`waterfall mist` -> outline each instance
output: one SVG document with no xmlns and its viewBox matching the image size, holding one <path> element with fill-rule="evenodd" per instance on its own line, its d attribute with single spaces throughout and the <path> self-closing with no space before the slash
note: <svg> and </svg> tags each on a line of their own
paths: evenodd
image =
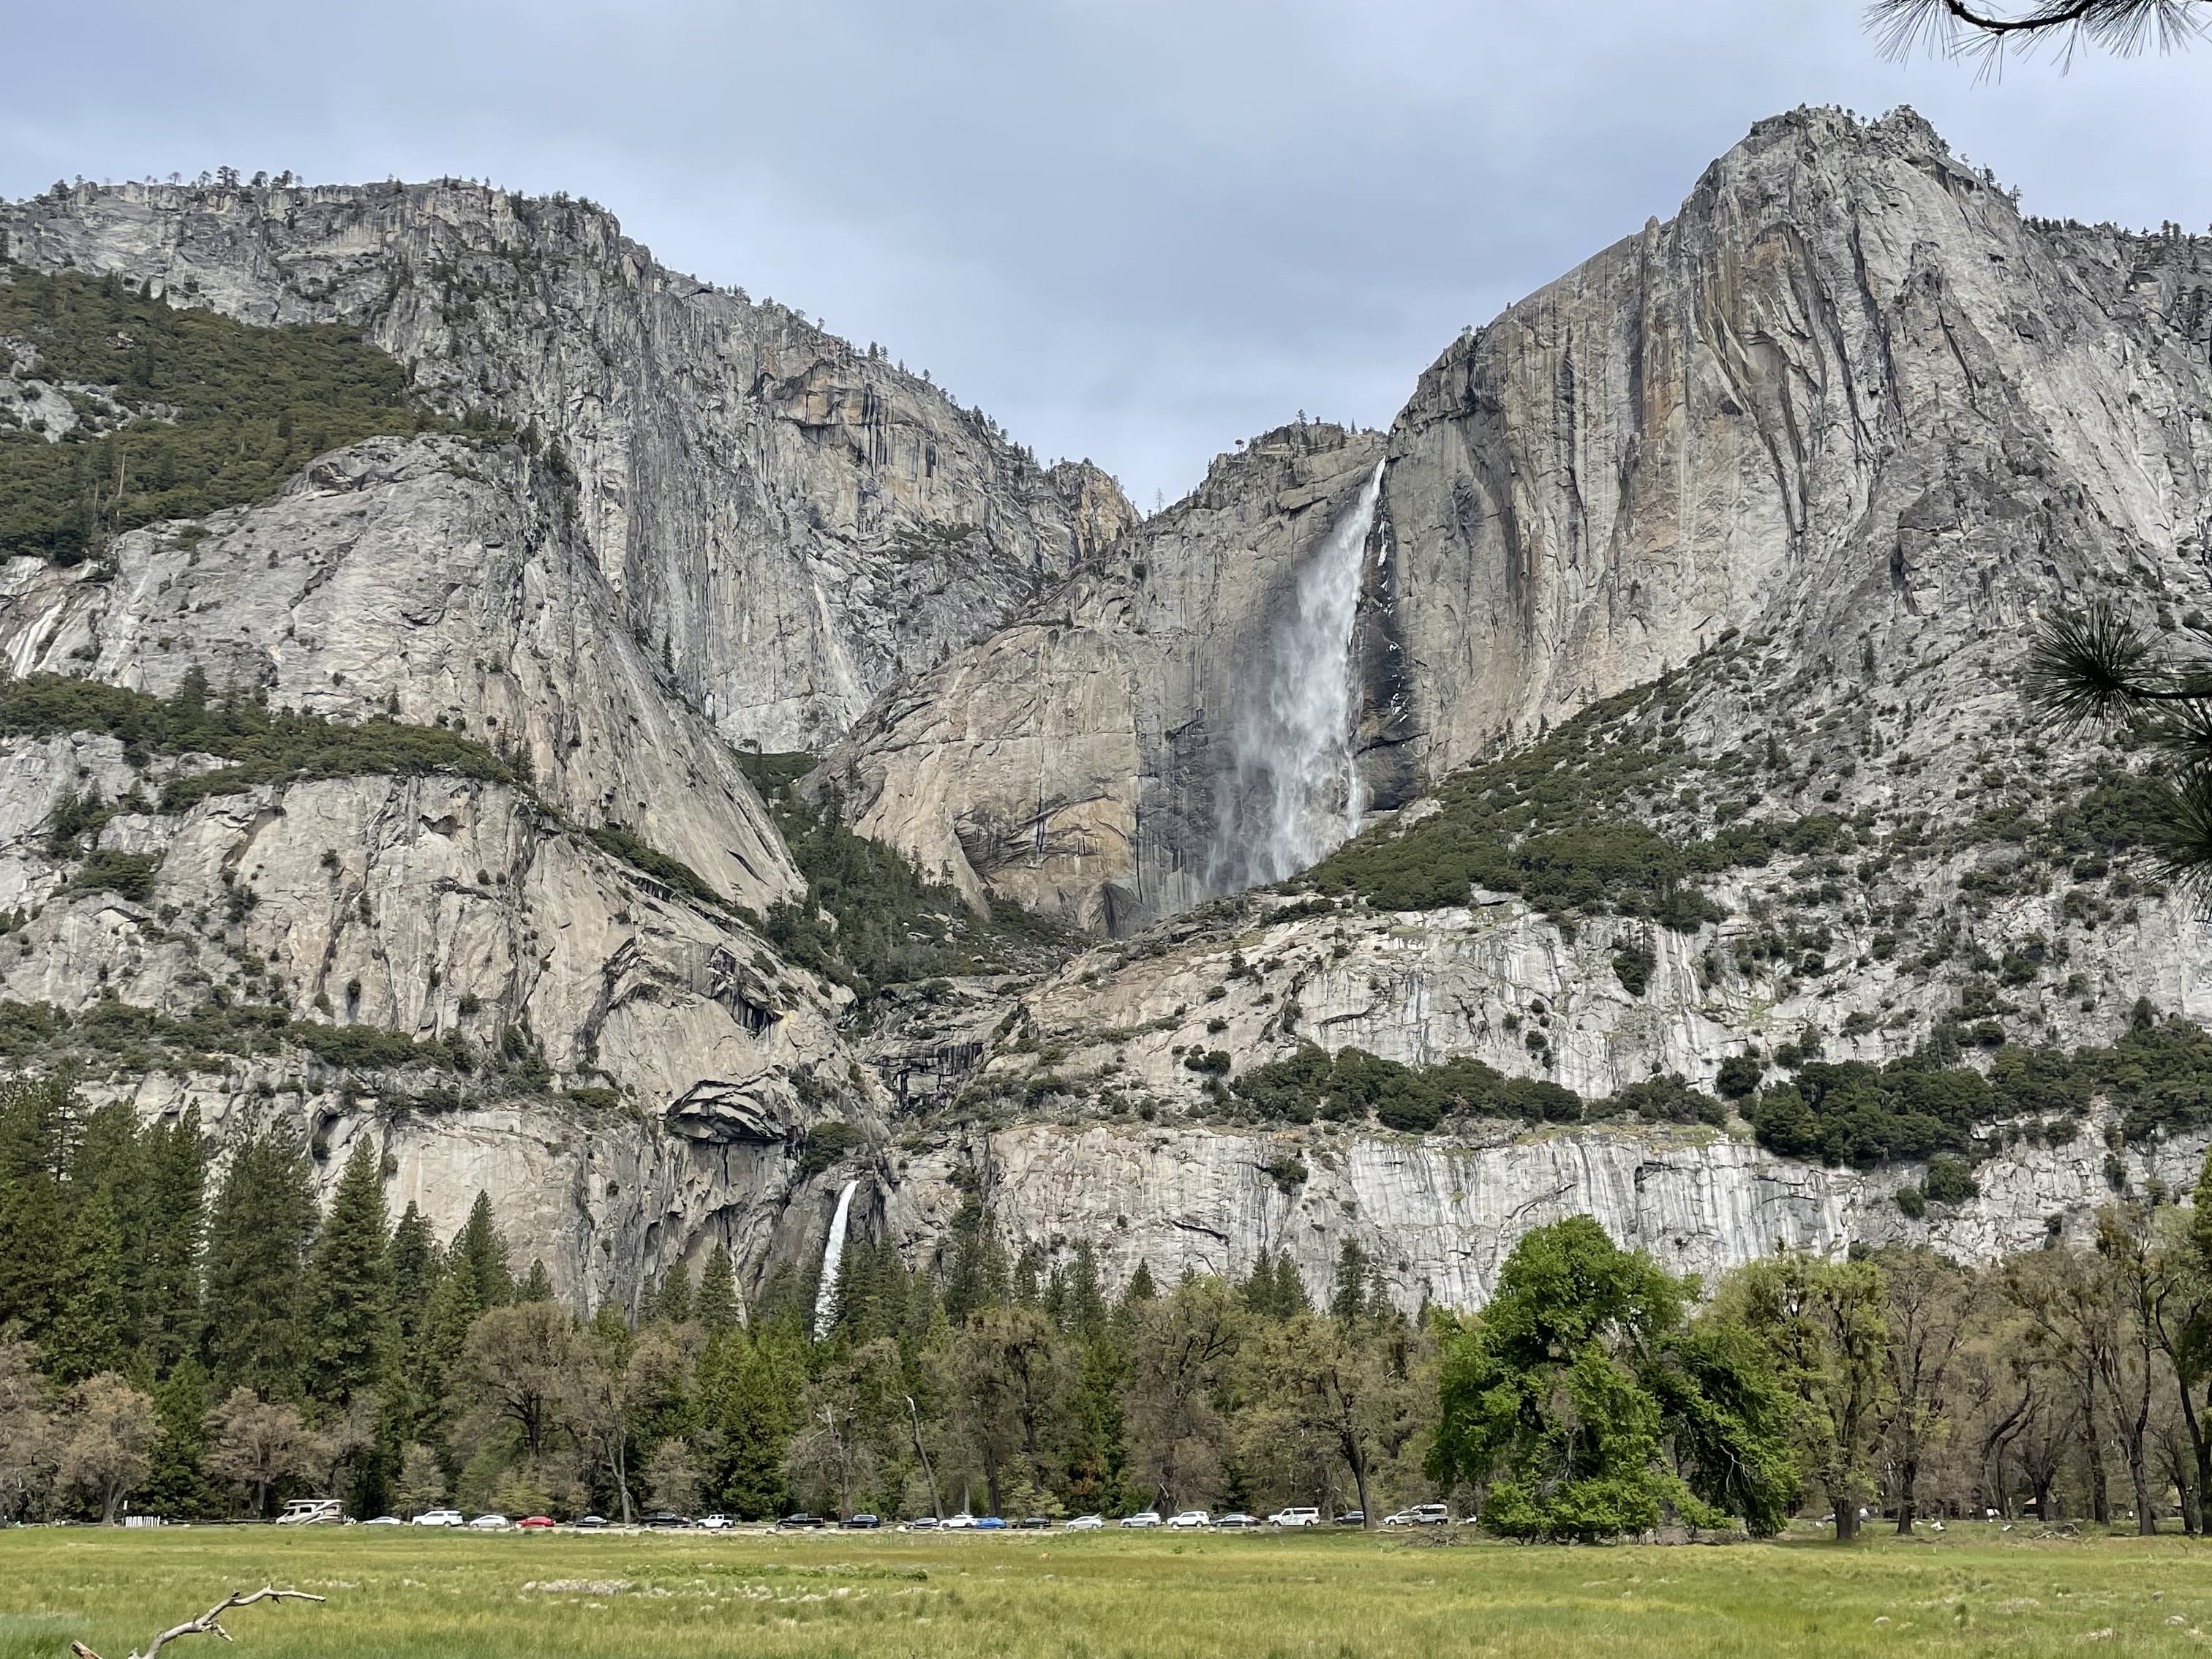
<svg viewBox="0 0 2212 1659">
<path fill-rule="evenodd" d="M 851 1202 L 859 1182 L 853 1180 L 844 1185 L 837 1201 L 829 1231 L 818 1284 L 814 1320 L 814 1336 L 818 1340 L 827 1336 L 836 1314 L 837 1289 Z"/>
<path fill-rule="evenodd" d="M 1357 830 L 1364 805 L 1352 744 L 1355 711 L 1350 653 L 1364 550 L 1379 496 L 1383 466 L 1380 464 L 1299 573 L 1292 602 L 1237 702 L 1227 765 L 1218 778 L 1216 821 L 1207 884 L 1216 893 L 1229 893 L 1285 878 L 1316 863 Z"/>
</svg>

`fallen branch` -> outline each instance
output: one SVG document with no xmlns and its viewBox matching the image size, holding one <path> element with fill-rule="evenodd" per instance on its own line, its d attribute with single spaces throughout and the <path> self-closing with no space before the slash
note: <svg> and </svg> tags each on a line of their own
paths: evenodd
<svg viewBox="0 0 2212 1659">
<path fill-rule="evenodd" d="M 234 1593 L 204 1613 L 159 1634 L 142 1656 L 134 1650 L 131 1659 L 155 1659 L 167 1643 L 191 1634 L 213 1634 L 228 1642 L 233 1639 L 219 1621 L 219 1616 L 232 1608 L 244 1607 L 264 1600 L 279 1601 L 289 1598 L 321 1604 L 326 1597 L 293 1589 L 266 1587 L 249 1593 Z M 100 1659 L 99 1656 L 81 1642 L 72 1642 L 70 1648 L 76 1659 Z"/>
</svg>

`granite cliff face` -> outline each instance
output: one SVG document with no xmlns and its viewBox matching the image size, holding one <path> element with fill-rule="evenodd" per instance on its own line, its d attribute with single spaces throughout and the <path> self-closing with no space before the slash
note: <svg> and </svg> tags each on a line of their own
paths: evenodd
<svg viewBox="0 0 2212 1659">
<path fill-rule="evenodd" d="M 1261 1249 L 1291 1261 L 1312 1297 L 1326 1301 L 1342 1241 L 1352 1238 L 1380 1267 L 1393 1298 L 1409 1313 L 1430 1304 L 1466 1309 L 1485 1302 L 1513 1244 L 1528 1231 L 1578 1213 L 1593 1216 L 1625 1247 L 1645 1249 L 1671 1271 L 1712 1277 L 1782 1247 L 1835 1254 L 1855 1242 L 1928 1243 L 1960 1260 L 1984 1261 L 2040 1246 L 2051 1217 L 2084 1234 L 2110 1196 L 2102 1140 L 2093 1134 L 2069 1147 L 2010 1152 L 1978 1167 L 1981 1195 L 1925 1220 L 1908 1220 L 1891 1199 L 1911 1172 L 1832 1170 L 1773 1158 L 1728 1138 L 1659 1130 L 1590 1129 L 1487 1142 L 1320 1133 L 1270 1136 L 1127 1125 L 1002 1129 L 919 1163 L 894 1191 L 881 1224 L 909 1251 L 927 1251 L 947 1230 L 959 1196 L 948 1182 L 956 1164 L 983 1172 L 991 1200 L 1019 1247 L 1035 1243 L 1052 1260 L 1073 1239 L 1091 1241 L 1103 1278 L 1117 1288 L 1144 1262 L 1155 1278 L 1192 1271 L 1248 1277 Z M 2207 1140 L 2196 1134 L 2128 1157 L 2128 1179 L 2193 1186 Z"/>
<path fill-rule="evenodd" d="M 2211 545 L 2212 252 L 2202 240 L 2027 222 L 1994 182 L 1969 170 L 1909 111 L 1866 126 L 1836 111 L 1802 111 L 1765 123 L 1706 173 L 1672 222 L 1654 222 L 1454 345 L 1425 375 L 1390 433 L 1352 647 L 1355 741 L 1364 797 L 1380 810 L 1405 805 L 1450 771 L 1627 687 L 1654 680 L 1735 633 L 1784 641 L 1816 701 L 1881 685 L 1904 706 L 1959 710 L 1947 735 L 1964 748 L 1997 705 L 1985 696 L 2049 607 L 2104 595 L 2183 611 L 2202 603 L 2203 555 Z M 1119 663 L 1159 649 L 1138 632 L 1158 621 L 1099 575 L 1047 599 L 1008 634 L 978 643 L 879 710 L 841 759 L 865 781 L 850 805 L 872 831 L 964 875 L 952 846 L 969 821 L 1028 823 L 990 746 L 1028 732 L 1090 731 L 1099 702 L 1120 709 Z M 1174 568 L 1218 567 L 1243 591 L 1279 578 L 1283 562 L 1257 554 L 1270 514 L 1295 520 L 1304 499 L 1240 459 L 1146 532 L 1182 535 Z M 966 862 L 977 880 L 1096 922 L 1133 856 L 1066 864 L 1050 841 Z M 1212 829 L 1173 803 L 1211 797 L 1202 778 L 1177 787 L 1160 831 L 1196 878 L 1150 884 L 1149 917 L 1242 884 L 1208 884 L 1200 859 Z M 1235 684 L 1249 660 L 1249 635 L 1196 629 L 1178 643 L 1192 684 Z M 1006 659 L 1035 655 L 1031 631 L 1065 616 L 1090 653 L 1009 695 Z M 1091 799 L 1128 794 L 1164 744 L 1144 738 L 1116 748 L 1118 777 L 1087 776 Z M 1763 708 L 1749 708 L 1716 741 L 1763 736 Z M 1332 493 L 1340 501 L 1368 452 L 1360 440 Z M 1218 497 L 1241 488 L 1248 504 L 1224 514 Z"/>
<path fill-rule="evenodd" d="M 1112 480 L 1086 463 L 1041 467 L 989 422 L 871 348 L 860 351 L 789 310 L 665 270 L 596 206 L 447 181 L 438 184 L 285 188 L 85 185 L 0 207 L 0 253 L 35 268 L 116 274 L 255 324 L 347 321 L 398 357 L 440 407 L 477 411 L 555 441 L 577 485 L 576 531 L 637 636 L 726 738 L 782 750 L 827 744 L 881 693 L 981 634 L 1108 545 L 1135 517 Z"/>
<path fill-rule="evenodd" d="M 2212 253 L 2202 240 L 2026 222 L 1993 179 L 1964 167 L 1910 111 L 1865 126 L 1837 111 L 1802 111 L 1765 122 L 1707 172 L 1670 223 L 1653 222 L 1455 344 L 1425 375 L 1394 430 L 1385 493 L 1394 636 L 1405 646 L 1403 738 L 1424 780 L 1697 653 L 1729 629 L 1802 639 L 1808 657 L 1841 662 L 1870 647 L 1876 672 L 1967 641 L 2005 657 L 2043 608 L 2112 586 L 2157 590 L 2200 567 L 2212 530 L 2206 429 Z"/>
<path fill-rule="evenodd" d="M 818 1255 L 838 1188 L 860 1182 L 854 1224 L 927 1255 L 972 1173 L 1018 1240 L 1097 1244 L 1110 1273 L 1246 1267 L 1262 1246 L 1286 1251 L 1316 1289 L 1346 1236 L 1387 1264 L 1401 1301 L 1479 1302 L 1520 1230 L 1580 1209 L 1678 1267 L 1711 1271 L 1784 1243 L 1917 1237 L 1983 1257 L 2087 1218 L 2113 1177 L 2096 1115 L 2065 1146 L 2013 1139 L 1978 1166 L 1979 1197 L 1910 1222 L 1889 1198 L 1916 1170 L 1832 1171 L 1766 1154 L 1738 1124 L 1414 1135 L 1254 1124 L 1209 1084 L 1312 1043 L 1424 1064 L 1466 1055 L 1598 1098 L 1662 1073 L 1709 1085 L 1723 1059 L 1816 1041 L 1831 1058 L 1893 1059 L 1942 1030 L 2033 1044 L 2106 1041 L 2137 1004 L 2212 1020 L 2207 931 L 2100 814 L 2127 781 L 2094 743 L 2040 734 L 2010 686 L 2036 621 L 2092 599 L 2212 636 L 2212 245 L 2027 221 L 1908 113 L 1868 126 L 1818 110 L 1760 124 L 1682 205 L 1446 351 L 1388 434 L 1286 427 L 1217 462 L 1192 498 L 1140 525 L 1095 473 L 1041 470 L 932 388 L 771 308 L 661 272 L 594 210 L 453 185 L 283 191 L 84 189 L 0 210 L 15 258 L 124 273 L 246 318 L 357 320 L 448 406 L 477 408 L 559 443 L 375 441 L 322 459 L 278 501 L 210 519 L 196 545 L 158 526 L 118 544 L 112 575 L 16 562 L 0 583 L 0 647 L 9 665 L 172 691 L 189 666 L 311 713 L 444 722 L 528 757 L 535 792 L 443 779 L 320 781 L 110 820 L 101 846 L 162 855 L 145 902 L 79 890 L 44 830 L 64 794 L 93 781 L 120 799 L 135 774 L 108 738 L 1 738 L 0 878 L 0 996 L 94 1017 L 111 1001 L 187 1018 L 210 992 L 495 1055 L 519 1032 L 512 1087 L 391 1066 L 365 1079 L 293 1042 L 228 1066 L 114 1073 L 149 1112 L 194 1099 L 224 1127 L 283 1109 L 331 1149 L 373 1130 L 398 1160 L 393 1191 L 453 1227 L 479 1185 L 579 1295 L 626 1297 L 668 1261 L 731 1242 L 748 1278 Z M 755 912 L 799 890 L 798 872 L 724 740 L 823 753 L 807 787 L 981 904 L 1009 896 L 1105 939 L 1053 973 L 902 986 L 857 1012 L 727 909 L 672 891 L 577 832 L 617 822 Z M 1772 847 L 1698 875 L 1709 907 L 1679 927 L 1477 888 L 1441 906 L 1255 891 L 1364 824 L 1368 849 L 1463 801 L 1483 763 L 1575 773 L 1542 745 L 1577 717 L 1608 777 L 1559 810 L 1652 826 L 1680 845 L 1759 828 Z M 2114 1151 L 2121 1178 L 2188 1185 L 2204 1144 L 2192 1131 Z M 831 1119 L 855 1133 L 826 1165 L 805 1139 Z"/>
<path fill-rule="evenodd" d="M 856 827 L 946 876 L 979 905 L 993 891 L 1097 933 L 1121 933 L 1219 890 L 1221 866 L 1235 861 L 1245 814 L 1235 787 L 1235 743 L 1273 683 L 1321 667 L 1282 657 L 1278 638 L 1296 599 L 1298 578 L 1340 531 L 1364 548 L 1364 492 L 1382 458 L 1382 436 L 1304 424 L 1273 432 L 1215 463 L 1198 492 L 1126 535 L 1099 567 L 1077 576 L 1023 617 L 888 697 L 823 766 L 820 786 L 840 790 Z"/>
</svg>

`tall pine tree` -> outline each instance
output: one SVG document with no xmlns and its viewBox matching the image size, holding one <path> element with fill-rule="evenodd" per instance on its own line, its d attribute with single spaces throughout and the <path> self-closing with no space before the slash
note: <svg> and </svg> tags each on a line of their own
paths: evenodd
<svg viewBox="0 0 2212 1659">
<path fill-rule="evenodd" d="M 478 1191 L 465 1224 L 453 1242 L 453 1253 L 471 1277 L 477 1308 L 483 1310 L 513 1302 L 514 1287 L 508 1261 L 507 1243 L 494 1225 L 488 1194 Z"/>
<path fill-rule="evenodd" d="M 718 1245 L 708 1261 L 695 1301 L 694 1316 L 710 1337 L 732 1328 L 738 1323 L 738 1309 L 732 1259 L 726 1245 Z"/>
<path fill-rule="evenodd" d="M 393 1231 L 390 1252 L 396 1328 L 403 1344 L 412 1344 L 421 1334 L 427 1322 L 429 1301 L 438 1279 L 439 1251 L 428 1224 L 414 1201 L 410 1200 Z"/>
<path fill-rule="evenodd" d="M 197 1107 L 190 1107 L 172 1124 L 157 1127 L 147 1133 L 142 1146 L 143 1191 L 148 1215 L 136 1322 L 142 1347 L 155 1374 L 164 1376 L 198 1347 L 201 1334 L 200 1250 L 204 1234 L 207 1151 Z"/>
<path fill-rule="evenodd" d="M 103 1184 L 79 1202 L 67 1234 L 57 1287 L 55 1316 L 41 1339 L 51 1372 L 61 1381 L 74 1382 L 105 1371 L 120 1370 L 129 1347 L 126 1328 L 128 1307 L 123 1283 L 124 1241 L 109 1188 Z"/>
<path fill-rule="evenodd" d="M 57 1245 L 64 1238 L 63 1176 L 69 1162 L 82 1109 L 68 1074 L 0 1079 L 0 1327 L 20 1319 L 27 1329 L 41 1329 L 53 1318 L 60 1261 Z"/>
<path fill-rule="evenodd" d="M 307 1358 L 300 1304 L 304 1262 L 317 1218 L 306 1158 L 282 1132 L 272 1128 L 251 1135 L 235 1148 L 222 1185 L 209 1229 L 206 1268 L 206 1352 L 216 1399 L 241 1385 L 270 1400 L 295 1398 Z"/>
<path fill-rule="evenodd" d="M 392 1339 L 392 1275 L 380 1149 L 364 1134 L 349 1157 L 313 1249 L 305 1286 L 307 1373 L 304 1391 L 307 1399 L 330 1410 L 343 1410 L 362 1391 L 380 1386 Z"/>
</svg>

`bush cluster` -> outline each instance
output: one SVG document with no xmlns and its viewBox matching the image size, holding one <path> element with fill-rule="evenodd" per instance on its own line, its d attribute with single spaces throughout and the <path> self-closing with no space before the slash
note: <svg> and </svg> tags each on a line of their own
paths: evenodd
<svg viewBox="0 0 2212 1659">
<path fill-rule="evenodd" d="M 833 792 L 817 804 L 802 795 L 796 785 L 815 763 L 804 754 L 741 754 L 741 763 L 764 798 L 808 886 L 804 899 L 776 905 L 763 920 L 767 937 L 787 959 L 866 996 L 878 988 L 950 975 L 1004 971 L 1019 951 L 1041 950 L 1058 955 L 1073 945 L 1066 931 L 1004 900 L 994 899 L 988 915 L 979 915 L 951 884 L 931 880 L 898 849 L 855 833 L 844 823 L 841 802 Z"/>
<path fill-rule="evenodd" d="M 403 725 L 380 717 L 354 725 L 317 716 L 276 710 L 234 694 L 214 700 L 198 666 L 190 671 L 178 696 L 168 700 L 92 680 L 43 674 L 0 683 L 0 736 L 102 733 L 120 738 L 130 763 L 142 767 L 154 756 L 207 755 L 232 763 L 200 775 L 173 776 L 162 788 L 161 805 L 165 811 L 180 811 L 203 799 L 269 783 L 373 775 L 406 776 L 438 773 L 507 785 L 527 782 L 522 764 L 445 727 Z M 84 815 L 98 805 L 79 799 L 68 803 L 69 823 L 54 826 L 74 839 L 84 831 Z"/>
<path fill-rule="evenodd" d="M 0 556 L 33 555 L 66 564 L 82 562 L 113 535 L 161 520 L 191 518 L 268 497 L 314 455 L 377 434 L 408 435 L 453 426 L 410 398 L 406 369 L 349 328 L 336 325 L 253 326 L 204 309 L 179 308 L 118 281 L 67 270 L 48 275 L 11 265 L 0 283 L 0 335 L 28 343 L 36 361 L 15 378 L 102 389 L 100 397 L 73 393 L 78 421 L 54 441 L 14 404 L 0 407 Z"/>
</svg>

